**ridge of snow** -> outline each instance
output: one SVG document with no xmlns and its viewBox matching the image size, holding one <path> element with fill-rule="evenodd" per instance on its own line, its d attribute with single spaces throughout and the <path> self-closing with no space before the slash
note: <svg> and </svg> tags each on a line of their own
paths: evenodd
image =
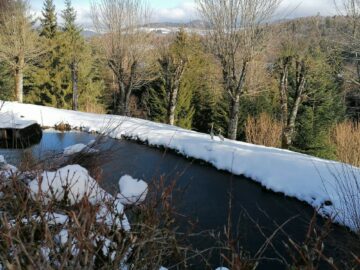
<svg viewBox="0 0 360 270">
<path fill-rule="evenodd" d="M 20 115 L 7 111 L 9 112 L 1 113 L 0 111 L 0 128 L 5 129 L 5 128 L 22 129 L 37 123 L 37 121 L 31 120 L 24 120 Z"/>
<path fill-rule="evenodd" d="M 65 156 L 70 156 L 79 153 L 83 152 L 89 154 L 98 153 L 99 151 L 99 150 L 91 148 L 91 145 L 87 145 L 80 143 L 81 144 L 76 144 L 65 148 L 63 153 L 64 153 Z"/>
<path fill-rule="evenodd" d="M 4 156 L 0 155 L 0 176 L 6 178 L 6 179 L 16 174 L 18 170 L 15 166 L 8 164 L 7 163 L 6 158 L 5 160 Z"/>
<path fill-rule="evenodd" d="M 138 204 L 142 203 L 145 199 L 147 195 L 148 189 L 148 184 L 142 180 L 135 179 L 128 175 L 125 175 L 120 178 L 119 183 L 119 188 L 120 192 L 117 196 L 117 197 L 123 205 L 129 205 Z"/>
<path fill-rule="evenodd" d="M 70 204 L 73 205 L 81 201 L 85 196 L 88 197 L 90 202 L 95 204 L 108 196 L 108 195 L 88 173 L 86 169 L 78 165 L 70 165 L 53 172 L 46 171 L 42 173 L 40 177 L 30 182 L 29 186 L 32 198 L 36 199 L 40 195 L 44 204 L 48 204 L 51 200 L 62 201 L 66 194 Z"/>
<path fill-rule="evenodd" d="M 146 142 L 151 146 L 162 146 L 176 151 L 185 156 L 203 160 L 211 164 L 220 170 L 225 170 L 236 175 L 243 175 L 259 183 L 267 189 L 294 197 L 311 205 L 323 215 L 329 215 L 334 217 L 334 221 L 354 229 L 355 225 L 351 221 L 351 213 L 345 210 L 348 202 L 341 195 L 341 188 L 338 183 L 339 175 L 344 175 L 343 172 L 351 172 L 352 179 L 345 179 L 349 185 L 356 187 L 360 180 L 360 169 L 334 161 L 325 160 L 290 151 L 254 145 L 226 139 L 220 142 L 212 140 L 209 135 L 139 119 L 119 116 L 84 113 L 26 104 L 21 104 L 7 101 L 3 107 L 3 111 L 24 115 L 27 120 L 36 121 L 43 126 L 52 127 L 61 122 L 67 122 L 74 128 L 81 128 L 86 131 L 104 134 L 116 139 L 120 139 L 124 136 L 136 140 Z M 360 194 L 354 189 L 352 195 L 360 208 Z"/>
</svg>

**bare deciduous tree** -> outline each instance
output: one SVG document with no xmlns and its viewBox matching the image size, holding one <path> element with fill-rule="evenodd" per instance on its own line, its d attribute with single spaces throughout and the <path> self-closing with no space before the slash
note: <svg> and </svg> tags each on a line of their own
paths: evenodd
<svg viewBox="0 0 360 270">
<path fill-rule="evenodd" d="M 129 108 L 130 98 L 133 90 L 138 89 L 145 85 L 151 78 L 151 73 L 147 64 L 146 60 L 149 55 L 150 47 L 148 42 L 149 34 L 142 30 L 140 27 L 146 24 L 149 17 L 149 10 L 147 4 L 142 0 L 102 0 L 97 2 L 92 2 L 93 18 L 94 24 L 97 30 L 101 35 L 98 40 L 100 44 L 108 66 L 114 74 L 117 81 L 119 93 L 117 96 L 116 107 L 115 111 L 122 115 L 129 115 Z"/>
<path fill-rule="evenodd" d="M 334 0 L 335 5 L 338 11 L 341 15 L 345 15 L 349 19 L 350 19 L 352 30 L 352 34 L 351 32 L 352 37 L 356 37 L 358 33 L 358 29 L 360 25 L 360 0 Z"/>
<path fill-rule="evenodd" d="M 345 58 L 345 63 L 347 63 L 344 68 L 345 71 L 344 76 L 346 83 L 347 81 L 346 93 L 346 97 L 350 103 L 359 104 L 360 100 L 360 34 L 359 30 L 360 24 L 360 0 L 333 0 L 337 9 L 339 15 L 343 16 L 350 27 L 350 29 L 346 31 L 343 29 L 339 29 L 337 33 L 338 36 L 342 37 L 339 47 L 346 52 L 343 56 Z M 356 115 L 358 115 L 358 106 L 355 106 L 349 110 Z"/>
<path fill-rule="evenodd" d="M 199 6 L 199 10 L 205 20 L 209 24 L 210 28 L 208 39 L 208 45 L 219 60 L 222 68 L 224 89 L 231 99 L 228 135 L 229 139 L 236 139 L 238 126 L 240 101 L 241 96 L 244 92 L 244 87 L 250 61 L 259 50 L 264 39 L 265 27 L 264 23 L 271 17 L 282 0 L 196 0 Z"/>
<path fill-rule="evenodd" d="M 163 46 L 160 47 L 160 57 L 158 61 L 160 65 L 161 71 L 161 75 L 164 81 L 165 89 L 167 96 L 167 118 L 168 124 L 173 125 L 175 124 L 175 113 L 177 105 L 181 81 L 186 68 L 188 64 L 187 53 L 186 34 L 184 30 L 180 30 L 177 35 L 176 40 L 171 44 L 165 47 Z"/>
<path fill-rule="evenodd" d="M 290 56 L 285 56 L 280 59 L 280 88 L 281 114 L 283 127 L 282 138 L 282 148 L 287 149 L 291 146 L 294 137 L 296 121 L 300 106 L 303 100 L 305 95 L 307 75 L 308 69 L 305 59 L 297 56 L 298 55 L 288 55 Z M 294 93 L 293 102 L 290 108 L 289 101 L 289 70 L 291 66 L 294 66 L 295 72 L 296 74 L 294 82 Z"/>
<path fill-rule="evenodd" d="M 15 97 L 17 101 L 22 102 L 23 100 L 23 82 L 24 70 L 27 64 L 28 64 L 40 56 L 44 51 L 44 49 L 39 41 L 38 35 L 33 29 L 29 15 L 29 7 L 27 2 L 23 0 L 17 0 L 9 3 L 8 8 L 4 10 L 0 10 L 0 21 L 2 22 L 0 25 L 0 59 L 8 64 L 13 69 L 15 80 Z"/>
<path fill-rule="evenodd" d="M 10 4 L 10 0 L 0 0 L 0 11 L 4 12 L 7 8 L 8 10 L 8 8 Z"/>
</svg>

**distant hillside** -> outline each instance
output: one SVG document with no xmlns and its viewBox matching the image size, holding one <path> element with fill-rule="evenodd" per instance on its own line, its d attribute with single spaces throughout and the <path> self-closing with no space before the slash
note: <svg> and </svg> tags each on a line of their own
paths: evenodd
<svg viewBox="0 0 360 270">
<path fill-rule="evenodd" d="M 164 22 L 151 23 L 147 25 L 146 26 L 146 27 L 151 28 L 185 28 L 202 29 L 207 28 L 207 26 L 205 22 L 200 20 L 195 20 L 193 21 L 192 21 L 184 23 Z"/>
<path fill-rule="evenodd" d="M 96 36 L 97 34 L 96 32 L 89 30 L 83 30 L 81 33 L 81 35 L 85 38 L 90 38 Z"/>
</svg>

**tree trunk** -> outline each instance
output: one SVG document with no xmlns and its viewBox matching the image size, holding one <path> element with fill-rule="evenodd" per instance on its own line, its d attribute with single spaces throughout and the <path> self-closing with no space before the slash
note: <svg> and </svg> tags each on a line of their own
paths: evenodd
<svg viewBox="0 0 360 270">
<path fill-rule="evenodd" d="M 125 116 L 126 114 L 126 88 L 124 83 L 123 83 L 120 79 L 118 83 L 119 85 L 119 95 L 117 103 L 118 109 L 119 116 L 120 115 Z"/>
<path fill-rule="evenodd" d="M 306 80 L 306 67 L 304 61 L 301 61 L 296 63 L 296 92 L 294 104 L 291 113 L 290 117 L 288 117 L 287 125 L 283 127 L 282 142 L 282 148 L 287 149 L 289 149 L 292 144 L 293 138 L 295 133 L 295 129 L 296 121 L 299 109 L 303 98 L 303 94 L 305 90 Z"/>
<path fill-rule="evenodd" d="M 177 87 L 175 87 L 170 93 L 169 99 L 168 112 L 168 124 L 173 125 L 175 124 L 175 113 L 177 105 L 178 93 L 179 88 Z"/>
<path fill-rule="evenodd" d="M 133 86 L 128 86 L 127 92 L 126 92 L 124 104 L 125 104 L 125 116 L 131 116 L 130 105 L 132 91 L 131 87 Z"/>
<path fill-rule="evenodd" d="M 19 67 L 15 69 L 15 95 L 16 101 L 20 102 L 21 104 L 23 101 L 23 69 Z"/>
<path fill-rule="evenodd" d="M 72 80 L 73 100 L 73 110 L 76 111 L 78 110 L 78 76 L 77 65 L 74 61 L 71 66 Z"/>
<path fill-rule="evenodd" d="M 288 85 L 289 65 L 289 59 L 284 59 L 284 62 L 282 68 L 280 79 L 280 91 L 281 111 L 281 118 L 283 127 L 287 127 L 286 126 L 288 122 Z"/>
<path fill-rule="evenodd" d="M 236 76 L 234 72 L 233 77 L 229 78 L 224 78 L 225 83 L 230 81 L 231 83 L 227 83 L 227 91 L 231 94 L 230 115 L 228 131 L 228 138 L 232 140 L 236 140 L 237 139 L 237 135 L 239 118 L 240 98 L 243 92 L 243 90 L 247 73 L 248 66 L 249 62 L 248 61 L 244 61 L 242 65 L 242 68 L 240 76 L 237 82 L 236 80 Z M 225 73 L 223 74 L 227 74 L 229 73 Z"/>
<path fill-rule="evenodd" d="M 230 111 L 230 115 L 228 133 L 228 138 L 232 140 L 236 140 L 237 139 L 237 135 L 239 118 L 240 98 L 240 94 L 239 94 L 233 99 L 232 99 Z"/>
</svg>

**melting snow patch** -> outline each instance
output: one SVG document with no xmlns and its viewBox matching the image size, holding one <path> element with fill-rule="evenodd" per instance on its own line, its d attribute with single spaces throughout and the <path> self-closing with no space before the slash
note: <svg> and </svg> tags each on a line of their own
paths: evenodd
<svg viewBox="0 0 360 270">
<path fill-rule="evenodd" d="M 121 229 L 125 231 L 130 231 L 131 227 L 129 222 L 124 212 L 124 207 L 122 203 L 117 199 L 112 203 L 114 204 L 106 203 L 101 205 L 97 213 L 96 218 L 98 223 L 102 223 L 106 225 L 111 228 L 116 227 L 117 229 Z"/>
<path fill-rule="evenodd" d="M 99 151 L 99 150 L 91 148 L 92 147 L 88 145 L 82 144 L 77 144 L 65 148 L 64 151 L 64 155 L 67 156 L 68 156 L 83 152 L 84 153 L 91 154 L 100 152 Z M 92 143 L 91 145 L 94 143 L 92 141 Z"/>
<path fill-rule="evenodd" d="M 5 158 L 3 157 L 5 156 L 0 155 L 0 176 L 3 177 L 8 178 L 14 175 L 18 172 L 18 170 L 15 166 L 8 164 L 7 163 Z"/>
<path fill-rule="evenodd" d="M 65 199 L 72 205 L 80 202 L 85 197 L 87 197 L 91 203 L 95 204 L 106 198 L 107 194 L 88 173 L 88 171 L 79 165 L 70 165 L 53 172 L 43 172 L 40 177 L 30 182 L 29 186 L 33 199 L 40 197 L 43 201 L 44 204 L 48 204 L 51 200 L 62 201 Z"/>
<path fill-rule="evenodd" d="M 126 176 L 121 177 L 119 181 L 119 184 L 120 192 L 117 196 L 121 203 L 125 205 L 130 205 L 142 203 L 145 199 L 147 195 L 148 190 L 148 186 L 147 183 L 142 180 L 139 180 L 135 179 L 128 175 L 124 175 Z"/>
<path fill-rule="evenodd" d="M 60 245 L 63 246 L 68 242 L 69 234 L 67 229 L 62 229 L 54 238 L 55 242 Z"/>
</svg>

